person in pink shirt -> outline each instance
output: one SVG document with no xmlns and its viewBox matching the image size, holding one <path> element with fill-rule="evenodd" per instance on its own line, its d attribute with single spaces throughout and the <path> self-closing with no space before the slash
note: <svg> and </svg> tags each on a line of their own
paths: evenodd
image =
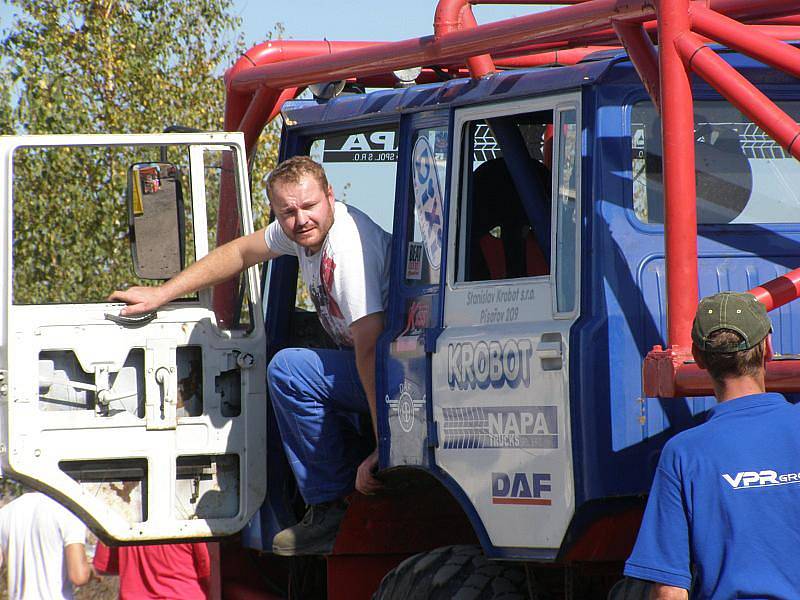
<svg viewBox="0 0 800 600">
<path fill-rule="evenodd" d="M 210 583 L 210 558 L 206 543 L 188 543 L 153 545 L 141 545 L 110 548 L 99 542 L 94 559 L 95 570 L 103 574 L 119 574 L 120 580 L 119 600 L 207 600 Z"/>
</svg>

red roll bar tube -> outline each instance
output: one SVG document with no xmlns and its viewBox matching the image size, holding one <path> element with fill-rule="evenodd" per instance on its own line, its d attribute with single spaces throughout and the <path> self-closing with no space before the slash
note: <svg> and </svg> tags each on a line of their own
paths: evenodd
<svg viewBox="0 0 800 600">
<path fill-rule="evenodd" d="M 547 5 L 551 0 L 439 0 L 434 23 L 434 35 L 396 42 L 268 42 L 251 48 L 226 74 L 225 129 L 244 131 L 248 152 L 252 152 L 262 129 L 280 110 L 281 105 L 308 84 L 341 79 L 392 85 L 392 71 L 412 67 L 439 67 L 461 72 L 466 64 L 472 77 L 486 77 L 498 68 L 576 62 L 597 47 L 617 46 L 621 40 L 662 118 L 665 198 L 665 248 L 667 275 L 667 350 L 656 347 L 644 361 L 644 383 L 646 395 L 669 396 L 709 392 L 706 379 L 689 361 L 690 329 L 698 297 L 693 101 L 688 70 L 704 79 L 796 157 L 800 158 L 800 126 L 705 44 L 712 40 L 800 78 L 800 50 L 778 40 L 800 38 L 800 5 L 797 0 L 565 0 L 560 8 L 477 26 L 471 7 L 478 4 Z M 754 289 L 755 295 L 771 309 L 800 296 L 800 269 Z M 236 213 L 228 206 L 220 208 L 219 244 L 239 233 L 229 216 Z M 214 297 L 218 315 L 232 314 L 231 287 Z M 785 360 L 780 367 L 770 366 L 767 380 L 790 386 Z M 425 68 L 418 81 L 431 81 L 434 73 Z M 791 385 L 800 390 L 800 376 Z M 657 34 L 659 50 L 652 43 Z"/>
<path fill-rule="evenodd" d="M 613 26 L 614 30 L 624 46 L 633 64 L 654 104 L 657 111 L 661 114 L 661 92 L 659 74 L 658 53 L 643 24 L 636 24 L 614 21 Z"/>
<path fill-rule="evenodd" d="M 693 71 L 699 75 L 753 121 L 796 158 L 800 159 L 800 126 L 743 76 L 730 66 L 694 34 L 686 33 L 679 37 L 676 43 L 680 54 Z"/>
<path fill-rule="evenodd" d="M 800 297 L 800 267 L 768 282 L 767 282 L 748 291 L 763 303 L 768 311 L 778 308 Z"/>
<path fill-rule="evenodd" d="M 660 89 L 669 91 L 662 99 L 662 126 L 665 211 L 665 252 L 670 258 L 666 266 L 668 319 L 668 345 L 687 347 L 691 344 L 691 325 L 698 299 L 697 241 L 693 102 L 689 74 L 675 46 L 676 39 L 689 32 L 689 0 L 670 0 L 659 2 L 659 35 Z"/>
<path fill-rule="evenodd" d="M 477 24 L 470 5 L 466 0 L 440 0 L 437 5 L 433 24 L 434 34 L 437 39 L 451 32 L 462 29 L 475 28 Z M 467 58 L 466 62 L 473 78 L 478 79 L 494 73 L 496 68 L 489 53 Z"/>
</svg>

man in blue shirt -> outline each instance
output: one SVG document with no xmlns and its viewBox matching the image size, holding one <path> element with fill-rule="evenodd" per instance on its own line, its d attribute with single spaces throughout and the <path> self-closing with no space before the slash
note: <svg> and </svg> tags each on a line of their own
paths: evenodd
<svg viewBox="0 0 800 600">
<path fill-rule="evenodd" d="M 624 571 L 627 576 L 653 582 L 650 599 L 686 599 L 690 588 L 692 598 L 715 599 L 747 598 L 800 599 L 800 407 L 788 403 L 781 394 L 765 393 L 765 366 L 772 356 L 769 319 L 764 306 L 749 294 L 725 292 L 701 300 L 692 329 L 693 355 L 699 367 L 709 371 L 719 404 L 710 410 L 707 422 L 675 436 L 663 447 L 638 539 Z"/>
</svg>

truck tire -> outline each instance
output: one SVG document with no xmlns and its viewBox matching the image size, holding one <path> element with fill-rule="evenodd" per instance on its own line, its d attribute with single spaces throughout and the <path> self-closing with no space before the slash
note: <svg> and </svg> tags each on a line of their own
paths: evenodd
<svg viewBox="0 0 800 600">
<path fill-rule="evenodd" d="M 525 570 L 521 567 L 510 563 L 490 562 L 477 546 L 456 545 L 444 547 L 412 556 L 401 563 L 384 577 L 379 588 L 373 596 L 374 600 L 527 600 Z"/>
</svg>

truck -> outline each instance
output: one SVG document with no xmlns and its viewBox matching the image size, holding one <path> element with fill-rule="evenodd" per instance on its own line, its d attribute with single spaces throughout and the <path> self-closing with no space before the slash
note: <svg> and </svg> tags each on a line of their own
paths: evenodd
<svg viewBox="0 0 800 600">
<path fill-rule="evenodd" d="M 797 295 L 800 291 L 800 125 L 800 8 L 791 0 L 571 0 L 559 8 L 478 26 L 471 6 L 495 0 L 439 0 L 431 36 L 391 43 L 272 40 L 251 48 L 226 74 L 225 132 L 2 138 L 0 239 L 6 292 L 0 300 L 0 462 L 2 473 L 52 494 L 106 539 L 121 544 L 221 538 L 222 596 L 234 598 L 606 598 L 632 548 L 661 447 L 673 434 L 700 422 L 714 401 L 709 377 L 691 359 L 690 323 L 699 297 L 723 290 L 750 291 L 772 312 L 776 358 L 767 369 L 767 388 L 791 395 L 800 389 Z M 58 260 L 43 270 L 41 287 L 22 288 L 19 274 L 35 266 L 15 259 L 37 234 L 61 240 L 60 252 L 74 252 L 76 237 L 31 229 L 16 209 L 26 194 L 40 194 L 37 211 L 62 211 L 67 228 L 74 204 L 104 197 L 125 233 L 108 239 L 114 255 L 96 257 L 95 277 L 164 279 L 221 243 L 254 230 L 249 197 L 248 162 L 267 123 L 282 117 L 280 159 L 307 154 L 323 165 L 339 200 L 360 208 L 392 235 L 390 297 L 376 359 L 380 472 L 388 491 L 373 498 L 354 493 L 331 555 L 283 559 L 270 555 L 273 535 L 296 520 L 303 508 L 282 450 L 264 379 L 267 359 L 284 347 L 326 347 L 331 344 L 298 285 L 297 261 L 287 256 L 139 319 L 119 317 L 120 306 L 59 283 Z M 114 173 L 51 190 L 35 189 L 35 164 L 63 159 L 65 178 L 102 162 Z M 157 191 L 147 182 L 160 172 Z"/>
</svg>

